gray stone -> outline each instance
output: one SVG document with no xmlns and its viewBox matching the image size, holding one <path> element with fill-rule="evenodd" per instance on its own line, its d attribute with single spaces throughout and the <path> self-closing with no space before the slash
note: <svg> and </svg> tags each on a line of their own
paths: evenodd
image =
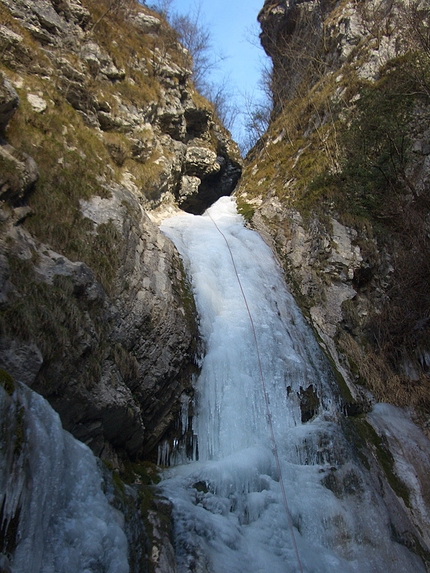
<svg viewBox="0 0 430 573">
<path fill-rule="evenodd" d="M 112 361 L 105 361 L 100 380 L 92 389 L 87 401 L 91 406 L 91 417 L 100 418 L 101 424 L 99 428 L 100 432 L 94 432 L 89 431 L 85 441 L 91 443 L 98 433 L 103 437 L 103 441 L 119 442 L 118 434 L 121 433 L 121 441 L 129 452 L 139 452 L 142 447 L 144 436 L 144 427 L 139 406 L 136 402 L 130 389 L 126 386 L 118 369 Z M 101 450 L 96 454 L 101 455 Z"/>
<path fill-rule="evenodd" d="M 178 141 L 185 141 L 186 135 L 186 124 L 182 109 L 169 109 L 163 108 L 158 111 L 158 120 L 161 132 L 167 134 L 174 139 Z"/>
<path fill-rule="evenodd" d="M 97 118 L 100 124 L 100 128 L 104 131 L 110 131 L 127 132 L 131 131 L 132 127 L 132 123 L 125 118 L 114 114 L 105 112 L 100 110 L 97 114 Z"/>
<path fill-rule="evenodd" d="M 145 439 L 145 449 L 151 449 L 174 419 L 166 406 L 178 399 L 184 388 L 185 380 L 180 383 L 180 372 L 187 360 L 191 361 L 190 346 L 196 333 L 190 325 L 194 319 L 184 307 L 180 297 L 182 276 L 172 244 L 147 217 L 132 194 L 121 188 L 113 188 L 111 199 L 96 198 L 81 203 L 84 215 L 92 220 L 97 226 L 110 220 L 121 230 L 126 241 L 119 288 L 121 293 L 115 301 L 116 313 L 113 338 L 127 348 L 133 348 L 133 354 L 139 365 L 139 372 L 133 391 L 141 406 L 143 424 L 146 428 Z M 160 408 L 165 413 L 161 417 Z"/>
<path fill-rule="evenodd" d="M 13 225 L 17 226 L 24 222 L 24 220 L 32 214 L 33 214 L 33 211 L 31 207 L 27 205 L 23 206 L 19 206 L 12 209 L 11 210 L 11 215 L 10 219 Z"/>
<path fill-rule="evenodd" d="M 184 113 L 186 124 L 187 133 L 191 138 L 200 137 L 208 132 L 209 128 L 213 122 L 213 114 L 209 110 L 197 108 L 193 106 L 189 106 L 191 107 L 186 108 Z"/>
<path fill-rule="evenodd" d="M 82 83 L 86 81 L 86 76 L 84 72 L 84 66 L 80 65 L 78 70 L 75 63 L 74 66 L 66 57 L 60 57 L 55 60 L 59 71 L 64 77 L 75 82 L 80 82 Z"/>
<path fill-rule="evenodd" d="M 36 163 L 31 157 L 24 153 L 16 151 L 11 145 L 0 142 L 0 162 L 2 165 L 2 172 L 0 172 L 0 199 L 7 201 L 12 205 L 22 200 L 31 189 L 39 177 L 39 172 Z"/>
<path fill-rule="evenodd" d="M 22 42 L 23 38 L 21 35 L 14 32 L 4 25 L 0 25 L 0 49 L 5 50 L 12 46 L 16 46 Z"/>
<path fill-rule="evenodd" d="M 43 363 L 43 358 L 40 349 L 33 343 L 28 343 L 8 338 L 4 336 L 0 338 L 0 367 L 11 375 L 15 381 L 22 382 L 28 386 L 32 386 Z"/>
<path fill-rule="evenodd" d="M 148 520 L 151 528 L 153 543 L 149 559 L 154 573 L 177 573 L 176 559 L 174 549 L 172 545 L 171 516 L 172 509 L 171 504 L 168 500 L 157 499 L 154 504 L 155 508 L 148 511 Z"/>
<path fill-rule="evenodd" d="M 9 291 L 11 290 L 11 284 L 9 280 L 10 276 L 10 271 L 8 263 L 6 256 L 0 253 L 0 305 L 6 302 L 8 298 Z"/>
<path fill-rule="evenodd" d="M 0 75 L 0 134 L 3 133 L 8 123 L 12 117 L 19 105 L 19 99 L 18 95 L 8 80 L 4 76 Z"/>
<path fill-rule="evenodd" d="M 94 42 L 90 42 L 81 46 L 81 57 L 87 64 L 89 68 L 92 75 L 96 76 L 100 70 L 103 64 L 109 63 L 110 59 L 105 57 L 99 45 Z"/>
<path fill-rule="evenodd" d="M 85 8 L 81 4 L 80 0 L 65 0 L 67 7 L 67 11 L 72 17 L 74 21 L 82 27 L 85 28 L 90 21 L 91 17 L 90 12 Z"/>
<path fill-rule="evenodd" d="M 51 2 L 44 0 L 38 0 L 38 2 L 34 2 L 32 8 L 33 12 L 36 14 L 40 24 L 42 28 L 43 28 L 54 34 L 63 28 L 64 22 L 56 12 L 52 6 Z"/>
<path fill-rule="evenodd" d="M 41 113 L 45 111 L 47 107 L 47 104 L 45 100 L 39 96 L 35 94 L 27 94 L 27 99 L 31 106 L 33 110 L 37 113 Z"/>
<path fill-rule="evenodd" d="M 193 176 L 183 176 L 181 179 L 181 184 L 179 193 L 180 199 L 183 199 L 198 194 L 199 187 L 201 183 L 201 179 L 197 177 Z"/>
<path fill-rule="evenodd" d="M 202 147 L 189 146 L 187 149 L 184 161 L 184 166 L 185 174 L 190 176 L 201 177 L 214 174 L 220 171 L 220 165 L 217 161 L 217 154 L 212 150 Z"/>
<path fill-rule="evenodd" d="M 107 77 L 109 79 L 113 81 L 117 81 L 122 80 L 124 79 L 126 74 L 124 70 L 122 68 L 121 70 L 117 68 L 114 64 L 110 64 L 106 66 L 105 66 L 101 69 L 101 73 Z"/>
<path fill-rule="evenodd" d="M 133 23 L 139 28 L 139 30 L 146 34 L 153 33 L 157 32 L 161 25 L 161 20 L 157 17 L 141 12 L 137 12 L 139 13 L 133 15 L 132 18 Z"/>
<path fill-rule="evenodd" d="M 340 267 L 339 278 L 352 280 L 354 276 L 354 271 L 362 265 L 363 259 L 361 255 L 359 246 L 352 244 L 351 239 L 356 237 L 357 234 L 355 230 L 346 228 L 345 226 L 339 223 L 336 219 L 332 218 L 331 221 L 333 231 L 331 237 L 334 247 L 328 260 L 331 263 Z"/>
<path fill-rule="evenodd" d="M 38 278 L 46 284 L 53 285 L 56 277 L 61 276 L 71 278 L 74 286 L 75 292 L 89 301 L 103 301 L 105 296 L 102 286 L 95 279 L 94 274 L 88 266 L 81 262 L 73 262 L 58 253 L 45 248 L 38 255 L 38 262 L 35 268 Z"/>
<path fill-rule="evenodd" d="M 81 47 L 81 57 L 87 64 L 91 73 L 94 77 L 101 73 L 110 80 L 115 81 L 125 79 L 125 70 L 119 70 L 114 64 L 110 56 L 100 48 L 100 46 L 94 42 L 90 42 Z"/>
<path fill-rule="evenodd" d="M 62 76 L 59 86 L 66 99 L 75 110 L 82 111 L 87 117 L 96 112 L 96 106 L 91 92 L 87 87 L 86 82 L 70 80 Z"/>
</svg>

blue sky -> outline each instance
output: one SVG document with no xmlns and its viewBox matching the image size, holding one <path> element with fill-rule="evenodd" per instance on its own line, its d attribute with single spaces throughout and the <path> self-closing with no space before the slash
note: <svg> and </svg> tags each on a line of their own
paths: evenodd
<svg viewBox="0 0 430 573">
<path fill-rule="evenodd" d="M 259 43 L 258 35 L 260 31 L 257 16 L 264 4 L 264 0 L 173 0 L 171 11 L 183 14 L 194 13 L 200 4 L 200 12 L 201 24 L 210 29 L 213 46 L 215 50 L 214 59 L 221 55 L 224 59 L 218 63 L 218 67 L 212 74 L 212 80 L 222 83 L 224 78 L 228 78 L 228 90 L 232 95 L 233 102 L 244 112 L 249 99 L 256 99 L 260 97 L 259 83 L 263 62 L 268 61 Z M 233 138 L 238 142 L 244 139 L 244 124 L 247 118 L 243 115 L 238 117 L 232 129 Z"/>
</svg>

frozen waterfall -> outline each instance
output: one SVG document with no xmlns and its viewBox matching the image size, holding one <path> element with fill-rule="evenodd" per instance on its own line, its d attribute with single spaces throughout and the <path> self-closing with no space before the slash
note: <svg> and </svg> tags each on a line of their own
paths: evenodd
<svg viewBox="0 0 430 573">
<path fill-rule="evenodd" d="M 368 573 L 417 573 L 425 571 L 421 559 L 396 540 L 388 510 L 370 475 L 341 430 L 345 423 L 340 411 L 341 399 L 329 368 L 309 328 L 284 284 L 283 276 L 269 249 L 258 234 L 245 228 L 232 198 L 222 198 L 202 216 L 180 215 L 164 221 L 160 229 L 177 245 L 194 290 L 205 354 L 196 390 L 193 429 L 197 443 L 194 459 L 186 460 L 182 451 L 170 451 L 170 458 L 177 464 L 165 471 L 162 491 L 174 504 L 175 545 L 179 572 L 236 573 Z M 272 423 L 289 510 L 284 507 L 268 422 Z M 262 381 L 266 386 L 270 420 L 267 415 Z M 256 343 L 241 286 L 254 323 Z M 163 455 L 167 460 L 169 452 L 166 448 Z M 257 355 L 261 358 L 261 374 Z"/>
<path fill-rule="evenodd" d="M 123 516 L 109 504 L 102 487 L 102 477 L 95 458 L 90 449 L 63 430 L 58 416 L 43 398 L 23 385 L 17 383 L 15 390 L 11 395 L 0 384 L 0 539 L 8 558 L 0 553 L 0 570 L 16 573 L 128 573 L 127 542 L 123 528 Z"/>
</svg>

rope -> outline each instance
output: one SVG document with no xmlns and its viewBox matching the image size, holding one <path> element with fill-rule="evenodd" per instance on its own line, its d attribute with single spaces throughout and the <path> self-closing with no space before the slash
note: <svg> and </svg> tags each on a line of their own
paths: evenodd
<svg viewBox="0 0 430 573">
<path fill-rule="evenodd" d="M 283 502 L 287 516 L 293 545 L 300 573 L 303 573 L 303 569 L 302 564 L 298 550 L 294 529 L 283 480 L 277 445 L 275 438 L 272 418 L 270 410 L 268 394 L 266 388 L 265 378 L 263 373 L 262 364 L 256 332 L 255 326 L 245 293 L 241 282 L 234 258 L 233 254 L 228 241 L 226 237 L 208 211 L 207 214 L 217 230 L 223 238 L 227 246 L 230 255 L 234 270 L 246 308 L 249 317 L 254 339 L 260 374 L 266 407 L 266 413 L 270 430 L 272 445 L 278 473 Z"/>
</svg>

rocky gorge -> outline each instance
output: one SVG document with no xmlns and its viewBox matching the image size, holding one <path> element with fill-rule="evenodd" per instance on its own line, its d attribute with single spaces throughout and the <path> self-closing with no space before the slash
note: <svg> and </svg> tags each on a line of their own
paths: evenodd
<svg viewBox="0 0 430 573">
<path fill-rule="evenodd" d="M 232 192 L 241 170 L 241 161 L 234 143 L 216 120 L 209 104 L 195 92 L 190 81 L 191 61 L 164 21 L 141 6 L 123 6 L 118 13 L 103 15 L 104 6 L 85 6 L 80 3 L 4 2 L 1 6 L 2 16 L 1 37 L 3 60 L 1 98 L 3 142 L 1 148 L 2 247 L 2 316 L 1 367 L 49 399 L 61 416 L 64 427 L 89 444 L 97 455 L 115 456 L 115 449 L 124 449 L 131 455 L 152 450 L 171 423 L 183 392 L 189 391 L 198 339 L 192 300 L 176 253 L 146 214 L 167 202 L 199 210 L 219 196 Z M 128 27 L 129 46 L 122 45 L 121 26 Z"/>
<path fill-rule="evenodd" d="M 428 428 L 428 410 L 429 210 L 429 108 L 427 6 L 418 2 L 366 2 L 362 3 L 266 2 L 259 15 L 262 45 L 273 61 L 273 72 L 270 79 L 273 96 L 273 111 L 268 131 L 249 155 L 246 170 L 237 192 L 244 212 L 277 252 L 291 288 L 327 352 L 354 397 L 366 410 L 371 391 L 375 398 L 411 408 L 420 424 Z"/>
<path fill-rule="evenodd" d="M 132 571 L 176 572 L 174 552 L 170 539 L 171 507 L 147 486 L 157 481 L 157 452 L 162 441 L 173 444 L 179 434 L 178 419 L 192 401 L 202 350 L 193 295 L 176 248 L 157 228 L 162 217 L 182 211 L 199 215 L 219 197 L 235 193 L 240 212 L 276 253 L 293 294 L 331 362 L 341 386 L 345 415 L 360 424 L 377 400 L 406 408 L 410 416 L 428 433 L 430 405 L 429 380 L 429 290 L 430 70 L 428 45 L 428 8 L 418 2 L 316 2 L 266 1 L 259 15 L 262 45 L 274 63 L 269 85 L 274 99 L 268 129 L 244 160 L 209 103 L 193 88 L 191 58 L 161 15 L 134 1 L 56 0 L 0 0 L 0 383 L 10 395 L 20 382 L 45 397 L 59 415 L 63 426 L 103 461 L 107 489 L 115 490 L 115 505 L 124 513 L 133 550 L 129 562 Z M 359 434 L 367 444 L 371 468 L 397 515 L 399 503 L 413 526 L 404 525 L 421 533 L 420 542 L 405 535 L 399 542 L 420 555 L 428 568 L 426 462 L 413 461 L 423 503 L 407 502 L 393 464 L 400 448 L 366 430 Z M 1 517 L 0 553 L 13 553 L 16 531 Z M 304 414 L 315 406 L 315 396 L 305 390 L 300 398 Z M 16 408 L 16 442 L 22 415 Z M 7 562 L 0 560 L 0 571 L 9 571 Z M 3 442 L 10 435 L 2 425 Z"/>
</svg>

